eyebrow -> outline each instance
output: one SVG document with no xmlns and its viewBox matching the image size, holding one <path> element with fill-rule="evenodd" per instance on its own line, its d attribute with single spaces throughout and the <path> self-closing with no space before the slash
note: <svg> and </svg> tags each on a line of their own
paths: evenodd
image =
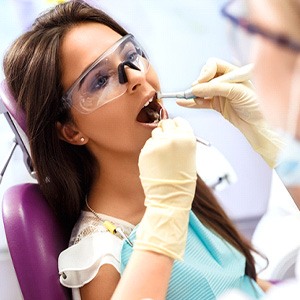
<svg viewBox="0 0 300 300">
<path fill-rule="evenodd" d="M 87 75 L 97 67 L 103 65 L 103 61 L 101 60 L 95 65 L 94 66 L 94 67 L 89 70 L 90 66 L 94 64 L 96 60 L 100 58 L 100 55 L 93 63 L 86 68 L 85 69 L 82 73 L 83 73 L 87 72 L 84 77 L 80 80 L 78 85 L 80 90 L 81 86 L 85 83 L 84 82 L 87 77 Z"/>
<path fill-rule="evenodd" d="M 95 67 L 100 65 L 104 63 L 103 62 L 101 59 L 91 70 L 90 68 L 104 53 L 110 49 L 110 48 L 103 53 L 93 62 L 83 70 L 82 74 L 85 74 L 81 80 L 80 79 L 78 86 L 79 84 L 79 90 L 83 84 L 86 78 L 90 71 L 92 71 Z M 130 41 L 125 42 L 127 43 L 121 43 L 113 53 L 117 50 L 119 55 L 130 42 L 133 46 L 135 44 Z"/>
</svg>

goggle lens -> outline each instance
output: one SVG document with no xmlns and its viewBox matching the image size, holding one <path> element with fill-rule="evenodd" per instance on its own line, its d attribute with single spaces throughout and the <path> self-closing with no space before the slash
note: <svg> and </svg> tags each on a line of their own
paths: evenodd
<svg viewBox="0 0 300 300">
<path fill-rule="evenodd" d="M 109 102 L 119 97 L 125 93 L 127 89 L 127 80 L 124 68 L 129 67 L 146 74 L 149 68 L 149 62 L 146 54 L 132 35 L 126 35 L 99 57 L 76 81 L 67 92 L 64 98 L 70 106 L 76 108 L 79 112 L 87 114 L 92 112 Z M 125 74 L 125 79 L 120 80 L 120 72 L 117 68 L 121 65 Z"/>
</svg>

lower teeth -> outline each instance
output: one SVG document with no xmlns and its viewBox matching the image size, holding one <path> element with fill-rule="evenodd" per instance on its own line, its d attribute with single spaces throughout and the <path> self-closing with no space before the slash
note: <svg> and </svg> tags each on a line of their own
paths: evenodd
<svg viewBox="0 0 300 300">
<path fill-rule="evenodd" d="M 161 117 L 161 110 L 160 113 L 157 112 L 151 109 L 147 109 L 147 113 L 149 117 L 149 119 L 153 120 L 152 123 L 158 123 L 160 121 Z"/>
</svg>

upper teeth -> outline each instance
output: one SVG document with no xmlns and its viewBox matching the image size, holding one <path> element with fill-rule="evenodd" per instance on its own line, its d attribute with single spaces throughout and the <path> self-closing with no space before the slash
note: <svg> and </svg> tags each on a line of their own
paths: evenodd
<svg viewBox="0 0 300 300">
<path fill-rule="evenodd" d="M 147 101 L 144 105 L 144 107 L 148 106 L 150 102 L 154 101 L 153 100 L 153 97 Z"/>
</svg>

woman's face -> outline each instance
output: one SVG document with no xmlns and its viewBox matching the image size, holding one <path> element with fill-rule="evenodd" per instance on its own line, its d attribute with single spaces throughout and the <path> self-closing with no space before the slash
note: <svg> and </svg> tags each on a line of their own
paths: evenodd
<svg viewBox="0 0 300 300">
<path fill-rule="evenodd" d="M 152 105 L 159 113 L 159 105 L 153 105 L 156 101 L 156 92 L 160 90 L 159 79 L 150 64 L 149 70 L 145 73 L 128 67 L 124 67 L 128 80 L 125 93 L 88 114 L 83 114 L 72 106 L 71 111 L 77 129 L 85 139 L 89 148 L 94 152 L 104 150 L 119 152 L 138 153 L 143 146 L 146 140 L 151 136 L 151 131 L 157 126 L 147 117 L 147 110 L 143 109 L 144 105 L 150 100 L 154 98 Z M 62 63 L 62 84 L 66 92 L 70 87 L 83 72 L 90 65 L 103 53 L 117 42 L 122 36 L 106 26 L 98 23 L 91 22 L 78 25 L 70 30 L 66 35 L 63 41 L 61 49 Z M 114 61 L 116 69 L 122 61 Z M 167 114 L 163 107 L 162 114 L 165 119 Z"/>
<path fill-rule="evenodd" d="M 287 118 L 290 100 L 290 92 L 291 84 L 295 68 L 297 56 L 294 52 L 286 48 L 281 47 L 261 36 L 256 36 L 253 53 L 255 65 L 254 74 L 254 82 L 256 87 L 263 112 L 268 121 L 277 128 L 287 130 Z M 291 36 L 283 19 L 282 11 L 276 9 L 275 5 L 268 0 L 250 0 L 250 7 L 251 8 L 250 15 L 251 21 L 262 29 L 275 34 L 283 34 Z"/>
</svg>

